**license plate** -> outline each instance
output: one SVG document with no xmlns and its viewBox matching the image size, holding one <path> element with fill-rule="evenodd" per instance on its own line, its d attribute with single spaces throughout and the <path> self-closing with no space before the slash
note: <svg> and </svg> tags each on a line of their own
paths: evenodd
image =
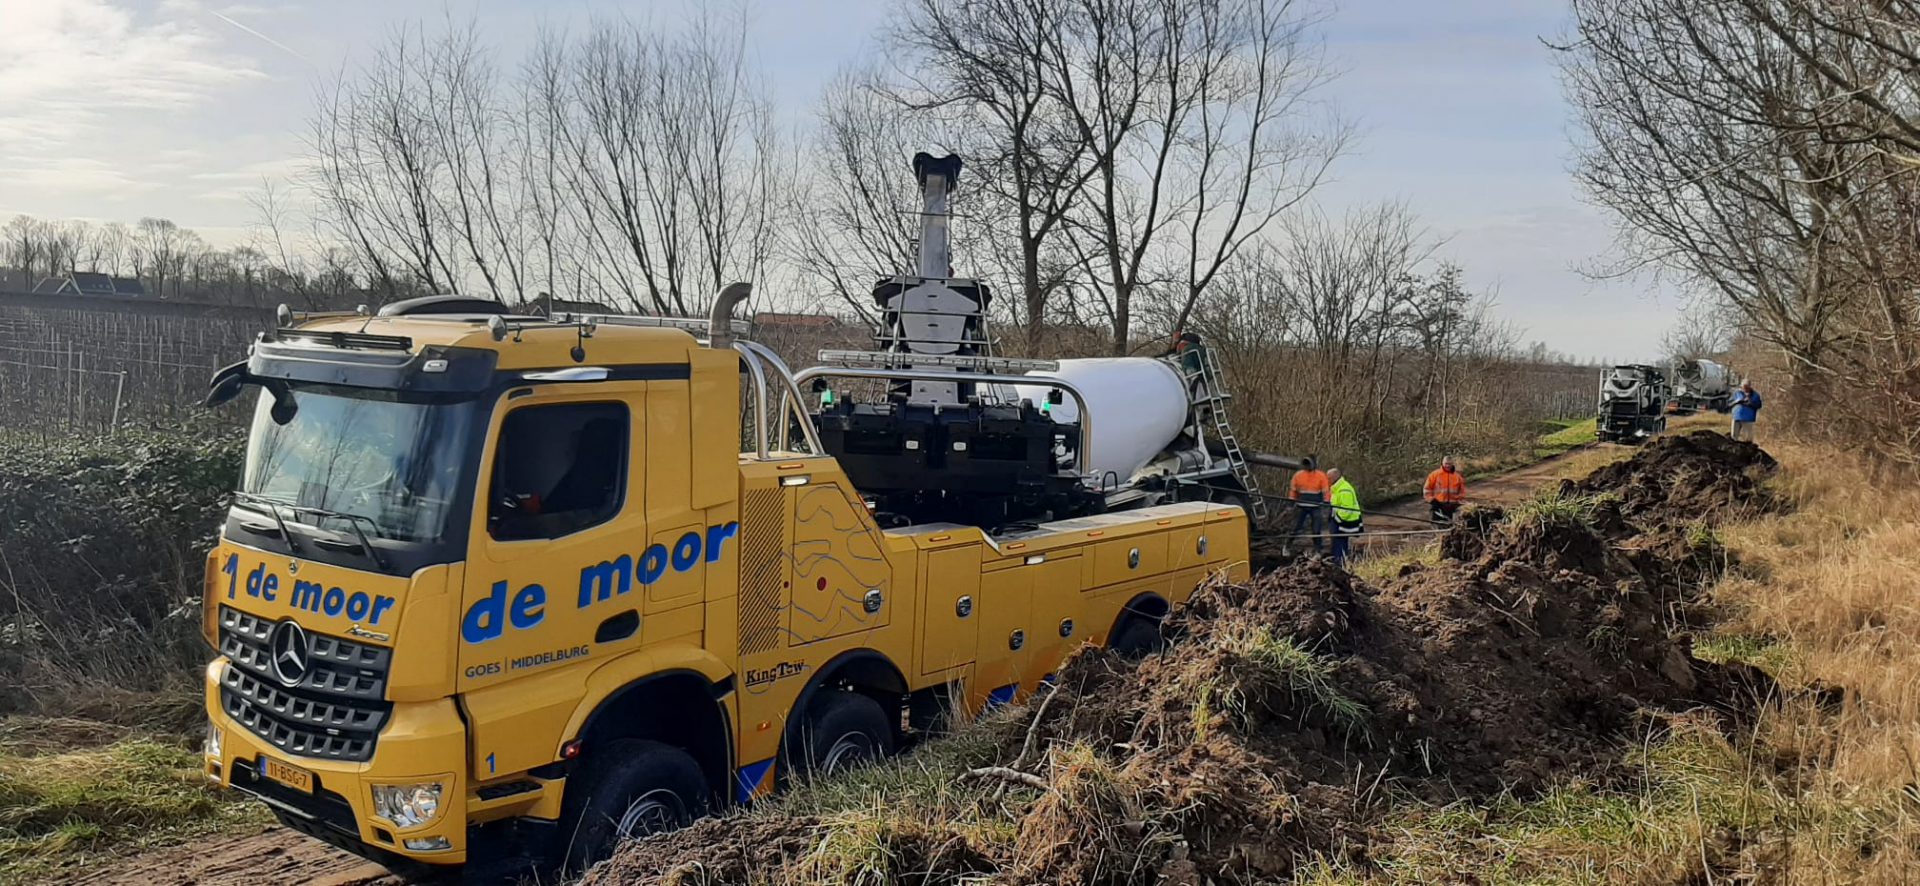
<svg viewBox="0 0 1920 886">
<path fill-rule="evenodd" d="M 267 777 L 282 784 L 306 793 L 312 793 L 314 789 L 314 776 L 312 772 L 269 757 L 261 757 L 261 771 Z"/>
</svg>

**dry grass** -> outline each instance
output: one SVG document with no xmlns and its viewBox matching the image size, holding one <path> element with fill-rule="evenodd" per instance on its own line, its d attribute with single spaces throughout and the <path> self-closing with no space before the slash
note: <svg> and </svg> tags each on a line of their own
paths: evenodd
<svg viewBox="0 0 1920 886">
<path fill-rule="evenodd" d="M 1820 682 L 1847 690 L 1847 705 L 1818 735 L 1827 764 L 1819 774 L 1837 790 L 1872 793 L 1906 792 L 1910 801 L 1920 778 L 1920 577 L 1920 490 L 1909 485 L 1870 483 L 1864 464 L 1854 456 L 1788 442 L 1770 450 L 1790 467 L 1779 486 L 1799 507 L 1793 516 L 1729 527 L 1722 535 L 1746 564 L 1718 588 L 1717 598 L 1734 609 L 1724 633 L 1767 640 L 1792 652 L 1784 678 L 1793 683 Z M 1785 718 L 1774 725 L 1777 739 L 1793 739 L 1806 734 L 1810 724 Z"/>
<path fill-rule="evenodd" d="M 1367 865 L 1324 863 L 1303 880 L 1318 883 L 1457 882 L 1501 883 L 1911 883 L 1920 880 L 1920 541 L 1920 491 L 1909 484 L 1873 483 L 1859 457 L 1797 442 L 1764 441 L 1786 468 L 1773 484 L 1795 508 L 1791 514 L 1722 527 L 1721 535 L 1739 564 L 1712 592 L 1727 618 L 1697 645 L 1702 658 L 1743 661 L 1767 669 L 1795 694 L 1740 735 L 1728 737 L 1705 722 L 1684 722 L 1625 751 L 1640 776 L 1632 785 L 1569 784 L 1537 800 L 1407 807 Z M 1601 446 L 1562 464 L 1566 476 L 1578 476 L 1628 450 Z M 1676 431 L 1720 424 L 1719 416 L 1702 416 L 1674 423 Z M 1819 704 L 1821 687 L 1844 688 L 1844 704 Z"/>
</svg>

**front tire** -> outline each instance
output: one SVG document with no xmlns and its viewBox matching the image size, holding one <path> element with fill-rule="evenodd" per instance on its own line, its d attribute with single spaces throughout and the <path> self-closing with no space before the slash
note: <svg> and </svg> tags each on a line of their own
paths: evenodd
<svg viewBox="0 0 1920 886">
<path fill-rule="evenodd" d="M 893 729 L 881 705 L 869 697 L 852 691 L 823 689 L 810 703 L 797 732 L 787 737 L 783 769 L 792 774 L 804 776 L 830 776 L 885 759 L 894 752 Z"/>
<path fill-rule="evenodd" d="M 680 829 L 708 813 L 710 794 L 699 766 L 686 751 L 657 742 L 635 739 L 612 740 L 591 755 L 580 773 L 570 780 L 563 802 L 562 829 L 564 871 L 575 875 L 611 855 L 620 841 Z"/>
</svg>

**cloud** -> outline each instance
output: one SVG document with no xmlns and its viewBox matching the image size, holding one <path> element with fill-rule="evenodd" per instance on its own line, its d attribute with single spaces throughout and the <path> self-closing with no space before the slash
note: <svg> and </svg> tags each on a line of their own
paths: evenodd
<svg viewBox="0 0 1920 886">
<path fill-rule="evenodd" d="M 123 165 L 102 159 L 76 156 L 56 156 L 24 162 L 0 156 L 0 179 L 23 189 L 32 188 L 69 194 L 128 194 L 148 191 L 158 187 L 156 183 L 131 175 Z"/>
<path fill-rule="evenodd" d="M 0 118 L 9 122 L 0 132 L 0 166 L 44 185 L 84 190 L 128 185 L 127 175 L 114 160 L 124 158 L 130 121 L 149 123 L 206 106 L 225 93 L 266 78 L 252 59 L 232 52 L 197 19 L 189 18 L 190 4 L 168 3 L 156 15 L 140 16 L 114 0 L 25 0 L 8 3 L 4 27 L 0 27 L 0 71 Z"/>
</svg>

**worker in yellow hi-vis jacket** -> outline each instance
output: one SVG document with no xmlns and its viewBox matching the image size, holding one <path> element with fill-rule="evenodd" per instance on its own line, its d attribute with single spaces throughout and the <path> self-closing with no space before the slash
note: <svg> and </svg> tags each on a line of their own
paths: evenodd
<svg viewBox="0 0 1920 886">
<path fill-rule="evenodd" d="M 1326 472 L 1331 484 L 1329 499 L 1333 520 L 1332 556 L 1336 564 L 1343 565 L 1349 555 L 1351 540 L 1363 532 L 1363 516 L 1356 489 L 1344 476 L 1340 469 L 1335 468 Z"/>
</svg>

